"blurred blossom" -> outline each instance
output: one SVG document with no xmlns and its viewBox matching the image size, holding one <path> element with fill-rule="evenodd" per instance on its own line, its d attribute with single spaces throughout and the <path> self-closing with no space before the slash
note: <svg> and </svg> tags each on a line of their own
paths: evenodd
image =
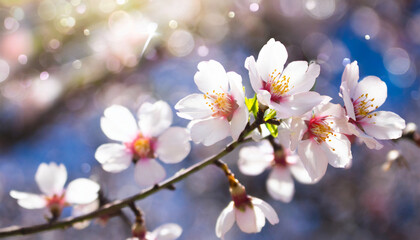
<svg viewBox="0 0 420 240">
<path fill-rule="evenodd" d="M 1 82 L 7 79 L 8 75 L 9 77 L 10 69 L 9 64 L 5 61 L 1 59 L 0 60 L 0 82 Z"/>
<path fill-rule="evenodd" d="M 279 5 L 280 3 L 280 8 L 282 12 L 285 16 L 292 17 L 300 16 L 302 14 L 303 10 L 303 6 L 302 1 L 290 0 L 280 0 Z"/>
<path fill-rule="evenodd" d="M 310 16 L 314 18 L 319 20 L 326 19 L 330 17 L 334 14 L 336 8 L 336 4 L 335 0 L 305 0 L 305 8 Z"/>
<path fill-rule="evenodd" d="M 405 73 L 401 74 L 390 74 L 389 77 L 390 81 L 396 86 L 402 88 L 407 88 L 413 85 L 413 84 L 416 80 L 417 76 L 417 72 L 416 67 L 412 64 L 410 64 L 409 68 Z"/>
<path fill-rule="evenodd" d="M 39 17 L 45 20 L 53 20 L 55 17 L 57 13 L 57 10 L 55 5 L 53 1 L 49 0 L 43 0 L 38 6 L 38 13 Z"/>
<path fill-rule="evenodd" d="M 416 14 L 416 15 L 409 19 L 406 27 L 408 36 L 410 37 L 412 41 L 418 44 L 420 44 L 420 14 Z"/>
<path fill-rule="evenodd" d="M 375 38 L 378 33 L 380 29 L 380 24 L 381 24 L 378 16 L 376 12 L 370 8 L 366 7 L 362 7 L 358 9 L 352 14 L 351 21 L 351 26 L 354 32 L 358 35 L 362 37 L 363 37 L 368 34 L 371 38 Z"/>
<path fill-rule="evenodd" d="M 408 54 L 404 49 L 400 48 L 392 48 L 387 50 L 384 56 L 384 63 L 386 68 L 390 73 L 398 75 L 401 75 L 407 72 L 410 66 L 410 59 Z"/>
<path fill-rule="evenodd" d="M 220 41 L 228 34 L 229 30 L 229 26 L 227 25 L 227 21 L 225 17 L 223 15 L 215 13 L 210 13 L 203 16 L 200 22 L 199 30 L 200 34 L 204 37 L 209 41 L 218 42 Z"/>
<path fill-rule="evenodd" d="M 249 7 L 250 11 L 255 12 L 257 12 L 259 9 L 259 4 L 257 3 L 251 3 Z"/>
<path fill-rule="evenodd" d="M 22 54 L 18 56 L 18 61 L 19 63 L 24 65 L 25 64 L 27 63 L 28 59 L 26 55 Z"/>
<path fill-rule="evenodd" d="M 41 71 L 40 78 L 41 80 L 45 80 L 48 79 L 49 75 L 49 73 L 45 71 L 43 71 L 42 73 Z"/>
<path fill-rule="evenodd" d="M 0 51 L 1 55 L 4 59 L 10 63 L 15 63 L 18 59 L 21 54 L 30 55 L 33 49 L 32 36 L 26 29 L 21 29 L 17 31 L 7 35 L 2 36 L 0 40 Z"/>
<path fill-rule="evenodd" d="M 202 45 L 198 47 L 197 50 L 197 54 L 202 57 L 204 57 L 208 55 L 209 54 L 209 50 L 208 47 L 204 46 L 206 45 Z"/>
<path fill-rule="evenodd" d="M 193 49 L 194 47 L 194 41 L 193 37 L 188 31 L 182 30 L 175 30 L 171 35 L 168 40 L 167 46 L 169 51 L 174 55 L 180 57 L 188 55 Z"/>
</svg>

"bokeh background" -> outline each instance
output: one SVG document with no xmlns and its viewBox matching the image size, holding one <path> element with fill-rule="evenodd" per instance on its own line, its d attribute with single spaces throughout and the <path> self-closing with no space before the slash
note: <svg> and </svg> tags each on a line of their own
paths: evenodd
<svg viewBox="0 0 420 240">
<path fill-rule="evenodd" d="M 184 96 L 198 91 L 192 80 L 199 61 L 214 59 L 221 62 L 228 71 L 235 71 L 242 75 L 248 97 L 253 97 L 243 60 L 248 56 L 257 55 L 260 48 L 272 37 L 284 43 L 289 53 L 289 61 L 298 60 L 317 61 L 321 66 L 321 74 L 317 81 L 316 91 L 332 96 L 335 103 L 342 103 L 338 93 L 343 64 L 356 59 L 359 63 L 361 76 L 376 75 L 388 84 L 388 100 L 380 109 L 394 111 L 410 122 L 419 123 L 420 91 L 419 87 L 420 63 L 420 1 L 410 0 L 124 0 L 0 0 L 0 227 L 15 225 L 30 225 L 44 222 L 44 211 L 21 209 L 8 194 L 11 189 L 38 193 L 34 178 L 39 163 L 52 161 L 65 164 L 70 178 L 89 177 L 100 183 L 107 198 L 112 200 L 129 196 L 142 190 L 134 183 L 133 167 L 119 174 L 105 173 L 93 156 L 98 145 L 109 141 L 101 131 L 99 121 L 104 109 L 112 104 L 121 104 L 135 112 L 142 102 L 162 99 L 173 105 Z M 227 235 L 227 239 L 418 239 L 420 232 L 420 181 L 419 149 L 408 141 L 388 142 L 381 151 L 369 150 L 364 146 L 355 144 L 353 150 L 354 161 L 351 170 L 329 168 L 325 177 L 317 184 L 308 186 L 297 183 L 294 200 L 288 204 L 274 201 L 266 194 L 265 183 L 268 173 L 255 177 L 244 177 L 236 168 L 237 150 L 224 159 L 247 188 L 249 194 L 265 199 L 275 208 L 280 218 L 280 223 L 274 226 L 266 225 L 260 234 L 244 234 L 235 226 Z M 180 239 L 216 239 L 214 228 L 217 217 L 230 200 L 227 182 L 219 168 L 210 166 L 176 185 L 177 191 L 163 191 L 137 203 L 146 214 L 147 227 L 151 230 L 164 223 L 175 222 L 182 226 L 184 231 Z M 83 230 L 53 231 L 16 239 L 124 239 L 130 236 L 129 226 L 119 218 L 113 218 L 105 226 L 95 223 Z M 168 176 L 215 153 L 225 145 L 226 141 L 209 148 L 195 144 L 189 157 L 179 164 L 165 166 Z M 399 150 L 409 167 L 403 167 L 387 162 L 387 152 L 394 149 Z M 174 115 L 174 125 L 186 126 L 187 122 Z M 127 218 L 133 219 L 131 211 L 125 211 Z M 70 215 L 69 208 L 62 215 Z"/>
</svg>

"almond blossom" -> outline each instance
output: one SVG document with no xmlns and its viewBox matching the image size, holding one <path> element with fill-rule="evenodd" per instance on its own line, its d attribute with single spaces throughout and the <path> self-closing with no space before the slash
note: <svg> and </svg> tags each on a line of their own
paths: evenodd
<svg viewBox="0 0 420 240">
<path fill-rule="evenodd" d="M 277 118 L 288 118 L 294 116 L 298 116 L 307 112 L 320 103 L 324 98 L 319 94 L 310 90 L 313 86 L 320 73 L 320 66 L 315 63 L 308 64 L 306 61 L 294 61 L 290 63 L 283 69 L 288 57 L 288 54 L 285 47 L 281 42 L 270 39 L 262 48 L 259 53 L 257 60 L 252 56 L 248 57 L 245 62 L 245 68 L 249 70 L 249 75 L 252 87 L 255 92 L 260 103 L 277 111 Z"/>
<path fill-rule="evenodd" d="M 230 202 L 226 208 L 222 211 L 217 220 L 215 229 L 217 237 L 224 239 L 224 235 L 228 232 L 233 225 L 235 221 L 241 230 L 246 233 L 255 233 L 260 232 L 265 223 L 265 217 L 273 225 L 278 223 L 279 221 L 278 217 L 274 209 L 266 202 L 258 198 L 252 197 L 247 195 L 244 187 L 241 184 L 237 183 L 231 186 L 230 190 L 233 201 Z"/>
<path fill-rule="evenodd" d="M 350 130 L 357 136 L 371 149 L 380 149 L 384 146 L 376 140 L 395 139 L 401 137 L 403 129 L 405 128 L 405 120 L 395 113 L 387 111 L 374 111 L 384 103 L 387 97 L 387 86 L 382 80 L 375 76 L 367 76 L 358 83 L 359 75 L 359 68 L 356 61 L 346 65 L 342 78 L 342 82 L 340 88 L 340 95 L 343 99 L 349 120 L 352 124 Z"/>
<path fill-rule="evenodd" d="M 245 174 L 253 176 L 261 174 L 266 169 L 272 169 L 266 183 L 267 190 L 271 197 L 277 200 L 280 200 L 284 202 L 290 202 L 294 194 L 294 183 L 292 179 L 292 174 L 295 179 L 304 184 L 316 183 L 310 178 L 308 173 L 297 154 L 286 148 L 281 148 L 274 151 L 272 145 L 267 141 L 261 141 L 258 146 L 251 146 L 242 148 L 239 153 L 240 158 L 238 164 L 240 171 Z"/>
<path fill-rule="evenodd" d="M 291 149 L 294 150 L 296 145 L 298 150 L 298 154 L 310 176 L 313 181 L 317 181 L 323 177 L 327 169 L 328 163 L 334 167 L 339 168 L 347 168 L 351 166 L 352 155 L 351 152 L 351 144 L 346 135 L 349 134 L 348 129 L 348 123 L 345 117 L 345 111 L 340 105 L 324 102 L 313 109 L 313 111 L 306 114 L 301 118 L 293 118 L 291 125 Z"/>
<path fill-rule="evenodd" d="M 116 105 L 107 108 L 104 112 L 104 116 L 101 120 L 101 127 L 106 136 L 112 140 L 119 141 L 122 143 L 110 143 L 99 146 L 95 154 L 95 158 L 102 164 L 102 168 L 106 171 L 116 173 L 124 170 L 128 168 L 133 161 L 135 164 L 135 178 L 138 184 L 142 186 L 150 186 L 157 183 L 165 178 L 166 174 L 164 168 L 154 159 L 158 158 L 162 161 L 169 164 L 177 163 L 183 160 L 190 152 L 189 134 L 187 129 L 179 127 L 169 127 L 172 123 L 172 112 L 170 107 L 166 102 L 158 101 L 155 104 L 147 103 L 142 104 L 137 114 L 139 119 L 138 125 L 129 110 L 122 106 Z"/>
<path fill-rule="evenodd" d="M 191 136 L 192 140 L 197 143 L 202 143 L 207 146 L 213 145 L 215 143 L 231 135 L 234 140 L 237 140 L 240 134 L 245 127 L 248 121 L 248 110 L 245 104 L 245 96 L 242 84 L 242 80 L 241 76 L 234 72 L 226 72 L 223 66 L 217 61 L 211 60 L 198 63 L 198 72 L 194 75 L 194 80 L 198 88 L 203 94 L 191 94 L 180 100 L 175 106 L 178 111 L 178 116 L 191 120 L 190 126 Z"/>
<path fill-rule="evenodd" d="M 79 178 L 72 181 L 68 184 L 67 188 L 63 188 L 67 179 L 67 170 L 63 164 L 58 165 L 53 162 L 48 164 L 44 163 L 40 164 L 35 175 L 35 181 L 43 194 L 36 194 L 12 190 L 9 195 L 18 200 L 18 203 L 21 207 L 29 209 L 34 209 L 49 208 L 54 218 L 60 216 L 62 209 L 67 206 L 79 204 L 88 204 L 94 201 L 98 198 L 99 185 L 95 182 L 89 179 L 83 178 Z"/>
<path fill-rule="evenodd" d="M 126 239 L 128 240 L 174 240 L 178 238 L 182 233 L 182 228 L 178 225 L 173 223 L 170 223 L 162 225 L 151 232 L 146 231 L 146 230 L 143 224 L 142 233 L 135 234 L 138 235 L 142 235 L 140 236 L 133 237 L 131 238 Z"/>
</svg>

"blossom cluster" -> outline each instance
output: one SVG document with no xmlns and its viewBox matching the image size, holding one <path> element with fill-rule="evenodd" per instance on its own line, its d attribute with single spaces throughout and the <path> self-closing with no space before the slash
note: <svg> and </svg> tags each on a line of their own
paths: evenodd
<svg viewBox="0 0 420 240">
<path fill-rule="evenodd" d="M 241 172 L 247 175 L 258 175 L 267 169 L 271 171 L 266 183 L 267 192 L 276 200 L 290 202 L 294 194 L 294 178 L 302 184 L 315 184 L 325 175 L 328 165 L 338 168 L 349 168 L 352 164 L 351 141 L 355 136 L 370 149 L 382 149 L 381 140 L 400 138 L 406 122 L 394 112 L 376 110 L 386 101 L 387 89 L 385 82 L 374 76 L 368 76 L 359 81 L 359 70 L 356 60 L 346 66 L 342 76 L 339 96 L 343 99 L 344 105 L 332 103 L 332 98 L 312 91 L 321 69 L 319 64 L 302 61 L 292 61 L 285 67 L 288 56 L 285 46 L 271 38 L 261 49 L 256 60 L 252 55 L 245 60 L 245 67 L 249 73 L 250 83 L 255 94 L 253 98 L 246 98 L 241 76 L 234 72 L 227 72 L 221 64 L 214 60 L 200 62 L 194 80 L 200 92 L 186 96 L 174 106 L 179 117 L 190 120 L 187 128 L 171 127 L 173 115 L 171 107 L 166 102 L 144 103 L 137 112 L 138 122 L 126 107 L 115 105 L 107 107 L 101 120 L 101 127 L 106 137 L 120 143 L 107 143 L 98 147 L 94 156 L 105 171 L 114 173 L 126 170 L 133 162 L 135 180 L 140 186 L 151 187 L 166 178 L 165 169 L 156 159 L 168 164 L 178 163 L 188 156 L 191 148 L 190 141 L 209 146 L 229 137 L 238 142 L 250 137 L 259 143 L 255 146 L 247 146 L 240 149 L 238 165 Z M 39 166 L 35 178 L 44 196 L 12 191 L 11 196 L 17 199 L 21 207 L 36 208 L 48 207 L 51 211 L 60 213 L 62 208 L 71 204 L 88 204 L 96 199 L 99 186 L 90 180 L 81 179 L 71 182 L 65 191 L 63 187 L 67 176 L 64 166 L 52 164 Z M 216 221 L 216 235 L 222 239 L 235 222 L 242 231 L 248 233 L 260 232 L 267 218 L 271 224 L 276 224 L 279 220 L 275 210 L 263 200 L 248 195 L 244 187 L 226 170 L 232 199 Z M 178 225 L 169 225 L 152 233 L 145 232 L 144 225 L 138 225 L 138 231 L 132 236 L 138 239 L 158 239 L 164 231 L 169 236 L 161 239 L 175 239 L 183 232 Z M 250 122 L 253 118 L 257 126 L 252 128 Z M 83 197 L 78 198 L 72 194 L 77 193 Z M 76 188 L 80 184 L 84 185 L 83 189 Z"/>
</svg>

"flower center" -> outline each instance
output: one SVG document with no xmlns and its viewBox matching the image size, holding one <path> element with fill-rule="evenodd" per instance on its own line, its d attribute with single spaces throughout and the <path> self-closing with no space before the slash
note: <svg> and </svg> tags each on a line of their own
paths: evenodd
<svg viewBox="0 0 420 240">
<path fill-rule="evenodd" d="M 60 195 L 55 194 L 52 196 L 45 197 L 47 202 L 47 206 L 50 207 L 55 206 L 60 207 L 60 208 L 65 206 L 67 204 L 65 200 L 65 195 L 64 193 Z"/>
<path fill-rule="evenodd" d="M 154 158 L 154 139 L 145 137 L 140 133 L 137 137 L 133 142 L 126 144 L 129 149 L 134 153 L 135 159 L 148 158 Z"/>
<path fill-rule="evenodd" d="M 373 101 L 376 99 L 374 98 L 369 98 L 367 93 L 365 94 L 363 94 L 355 100 L 353 100 L 353 104 L 357 120 L 363 119 L 365 117 L 371 118 L 370 114 L 369 117 L 368 115 L 369 113 L 378 108 L 378 106 L 374 106 Z"/>
<path fill-rule="evenodd" d="M 284 168 L 288 166 L 289 164 L 286 160 L 286 154 L 283 148 L 282 150 L 278 150 L 274 152 L 274 156 L 272 164 L 276 166 L 282 167 Z"/>
<path fill-rule="evenodd" d="M 265 84 L 264 89 L 270 92 L 271 94 L 271 101 L 273 101 L 279 103 L 281 100 L 282 96 L 291 90 L 294 86 L 290 87 L 289 85 L 290 81 L 290 77 L 285 76 L 287 75 L 282 75 L 279 71 L 277 74 L 277 69 L 275 69 L 270 75 L 268 80 Z"/>
<path fill-rule="evenodd" d="M 204 99 L 208 100 L 206 103 L 210 108 L 213 112 L 213 117 L 224 117 L 228 119 L 230 121 L 232 118 L 234 112 L 238 107 L 238 105 L 231 94 L 225 93 L 220 93 L 213 90 L 213 92 L 209 94 L 208 92 L 204 95 Z"/>
<path fill-rule="evenodd" d="M 324 116 L 322 117 L 312 117 L 310 121 L 308 123 L 307 121 L 308 130 L 306 134 L 309 139 L 313 139 L 314 140 L 318 143 L 326 142 L 327 140 L 331 142 L 331 139 L 327 139 L 331 136 L 336 136 L 336 135 L 333 129 L 333 128 L 329 125 L 334 123 L 332 122 L 327 120 L 328 116 Z M 331 150 L 335 151 L 335 148 Z"/>
</svg>

